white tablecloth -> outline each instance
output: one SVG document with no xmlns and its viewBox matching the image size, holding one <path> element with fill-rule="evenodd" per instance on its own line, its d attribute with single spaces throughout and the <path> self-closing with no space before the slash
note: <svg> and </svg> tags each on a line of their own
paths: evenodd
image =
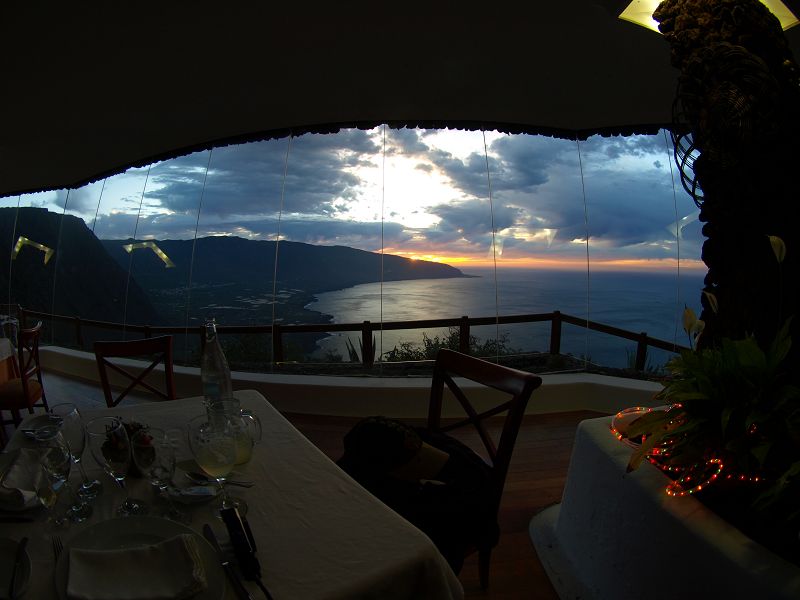
<svg viewBox="0 0 800 600">
<path fill-rule="evenodd" d="M 0 360 L 4 360 L 10 357 L 14 354 L 14 350 L 10 340 L 8 338 L 0 336 Z"/>
<path fill-rule="evenodd" d="M 264 581 L 276 600 L 301 600 L 318 598 L 443 599 L 461 598 L 464 593 L 458 580 L 430 539 L 364 490 L 297 431 L 260 393 L 253 391 L 236 392 L 244 407 L 254 410 L 263 424 L 263 441 L 255 447 L 252 461 L 236 468 L 237 473 L 258 483 L 252 488 L 229 488 L 231 493 L 246 500 L 250 508 L 247 515 L 257 543 Z M 25 597 L 37 599 L 55 597 L 52 552 L 42 516 L 33 524 L 1 524 L 2 537 L 30 536 L 29 554 L 33 557 L 34 582 Z M 205 412 L 200 397 L 89 412 L 84 418 L 109 413 L 161 428 L 184 427 L 190 417 Z M 87 526 L 113 516 L 112 509 L 124 498 L 111 479 L 102 477 L 106 490 L 89 522 L 72 526 L 61 534 L 67 546 L 70 537 Z M 221 521 L 214 516 L 208 504 L 192 510 L 192 527 L 200 533 L 203 523 L 210 523 L 224 542 L 228 538 Z M 133 480 L 129 486 L 132 496 L 155 500 L 146 482 Z M 9 444 L 9 448 L 28 443 L 18 432 Z M 253 583 L 245 583 L 254 598 L 264 597 Z M 178 460 L 191 458 L 184 439 Z M 86 467 L 96 467 L 87 447 L 84 457 Z M 228 585 L 227 598 L 236 598 Z"/>
<path fill-rule="evenodd" d="M 15 350 L 8 338 L 4 337 L 0 337 L 0 383 L 4 382 L 13 377 L 13 357 L 15 354 Z"/>
</svg>

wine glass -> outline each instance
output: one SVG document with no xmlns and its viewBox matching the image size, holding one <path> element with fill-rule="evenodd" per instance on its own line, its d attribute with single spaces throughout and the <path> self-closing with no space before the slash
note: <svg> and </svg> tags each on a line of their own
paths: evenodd
<svg viewBox="0 0 800 600">
<path fill-rule="evenodd" d="M 191 419 L 188 424 L 188 439 L 191 452 L 198 465 L 209 477 L 214 479 L 220 488 L 221 502 L 221 509 L 236 507 L 243 516 L 246 512 L 247 506 L 243 500 L 229 497 L 223 484 L 233 468 L 236 456 L 236 448 L 235 431 L 229 419 L 222 419 L 210 420 L 207 415 L 201 415 Z"/>
<path fill-rule="evenodd" d="M 162 515 L 169 519 L 185 523 L 189 521 L 188 516 L 174 505 L 168 491 L 175 471 L 176 462 L 174 446 L 167 433 L 163 429 L 147 427 L 136 431 L 131 439 L 131 445 L 134 464 L 150 481 L 153 486 L 157 487 L 161 495 L 169 505 L 169 509 Z"/>
<path fill-rule="evenodd" d="M 66 489 L 73 504 L 66 511 L 64 516 L 54 516 L 53 523 L 58 526 L 62 525 L 67 518 L 74 522 L 82 522 L 92 515 L 92 508 L 76 495 L 69 482 L 70 469 L 72 462 L 72 456 L 69 448 L 60 432 L 58 427 L 54 425 L 40 428 L 36 430 L 35 439 L 40 452 L 40 464 L 47 477 L 54 495 L 44 497 L 44 504 L 53 511 L 59 493 L 62 489 Z"/>
<path fill-rule="evenodd" d="M 229 419 L 233 429 L 236 447 L 236 454 L 235 465 L 246 464 L 251 458 L 254 445 L 262 439 L 262 427 L 259 417 L 248 410 L 242 409 L 238 400 L 221 400 L 208 404 L 206 410 L 209 420 L 214 421 L 218 419 Z"/>
<path fill-rule="evenodd" d="M 86 432 L 81 415 L 76 405 L 72 403 L 61 403 L 50 407 L 50 415 L 60 422 L 61 432 L 70 450 L 73 463 L 78 466 L 83 481 L 78 490 L 78 496 L 91 501 L 102 491 L 102 485 L 100 481 L 95 479 L 90 481 L 86 474 L 82 461 L 82 456 L 86 443 Z"/>
<path fill-rule="evenodd" d="M 105 416 L 92 419 L 86 425 L 90 450 L 96 462 L 113 478 L 126 494 L 125 500 L 117 509 L 117 514 L 128 515 L 139 515 L 147 513 L 147 507 L 143 502 L 133 499 L 128 495 L 125 480 L 132 461 L 130 440 L 126 429 L 120 417 Z"/>
</svg>

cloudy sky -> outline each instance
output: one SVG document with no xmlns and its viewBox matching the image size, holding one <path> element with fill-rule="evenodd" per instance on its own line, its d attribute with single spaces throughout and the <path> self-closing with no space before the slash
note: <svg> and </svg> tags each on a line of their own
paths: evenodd
<svg viewBox="0 0 800 600">
<path fill-rule="evenodd" d="M 396 130 L 382 127 L 366 131 L 352 129 L 329 135 L 311 135 L 219 148 L 137 169 L 79 189 L 0 199 L 0 206 L 39 206 L 81 217 L 100 239 L 183 239 L 211 235 L 233 235 L 254 239 L 284 239 L 318 244 L 340 245 L 446 262 L 462 268 L 488 266 L 496 260 L 499 267 L 586 267 L 587 251 L 592 268 L 676 268 L 704 268 L 699 260 L 702 240 L 697 208 L 671 173 L 668 141 L 663 135 L 602 138 L 598 135 L 582 143 L 539 136 L 440 130 Z"/>
</svg>

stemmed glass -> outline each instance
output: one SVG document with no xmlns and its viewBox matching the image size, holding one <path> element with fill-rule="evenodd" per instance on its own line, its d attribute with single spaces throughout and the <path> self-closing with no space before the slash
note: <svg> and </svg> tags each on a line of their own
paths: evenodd
<svg viewBox="0 0 800 600">
<path fill-rule="evenodd" d="M 90 481 L 86 474 L 82 461 L 82 456 L 86 443 L 86 433 L 81 415 L 76 405 L 72 403 L 61 403 L 50 407 L 50 413 L 54 419 L 60 422 L 61 433 L 69 447 L 73 463 L 78 466 L 83 481 L 78 491 L 78 495 L 90 501 L 94 499 L 102 490 L 102 483 L 97 479 Z"/>
<path fill-rule="evenodd" d="M 162 515 L 169 519 L 185 523 L 189 521 L 188 516 L 177 508 L 170 497 L 168 490 L 174 474 L 176 463 L 174 446 L 167 433 L 161 429 L 148 427 L 136 431 L 131 439 L 131 444 L 133 460 L 136 466 L 150 481 L 153 486 L 157 487 L 161 495 L 169 505 L 169 509 Z"/>
<path fill-rule="evenodd" d="M 44 503 L 52 511 L 56 503 L 59 491 L 65 488 L 69 493 L 72 504 L 63 517 L 56 516 L 53 520 L 54 524 L 58 526 L 63 525 L 65 517 L 74 522 L 82 522 L 92 515 L 92 508 L 76 495 L 69 482 L 69 476 L 72 459 L 70 449 L 56 426 L 48 426 L 37 430 L 35 436 L 37 446 L 40 450 L 40 464 L 45 473 L 53 491 L 53 496 L 47 495 L 44 499 Z"/>
<path fill-rule="evenodd" d="M 117 483 L 125 492 L 126 496 L 125 500 L 117 509 L 117 514 L 128 515 L 139 515 L 147 513 L 147 507 L 143 502 L 133 499 L 128 495 L 125 480 L 132 461 L 130 440 L 123 423 L 119 417 L 106 416 L 92 419 L 86 425 L 90 449 L 95 460 Z"/>
<path fill-rule="evenodd" d="M 242 515 L 246 513 L 247 505 L 242 499 L 229 497 L 224 486 L 225 480 L 232 470 L 236 459 L 236 446 L 235 431 L 229 419 L 218 419 L 210 420 L 207 415 L 201 415 L 190 420 L 188 426 L 188 439 L 191 452 L 198 465 L 209 477 L 214 479 L 220 488 L 221 500 L 221 508 L 237 507 Z"/>
<path fill-rule="evenodd" d="M 212 422 L 221 419 L 230 420 L 236 445 L 236 453 L 235 466 L 247 463 L 251 458 L 254 444 L 260 441 L 262 436 L 262 428 L 260 420 L 256 415 L 249 411 L 241 408 L 239 401 L 235 400 L 220 400 L 208 405 L 206 409 L 208 417 Z"/>
</svg>

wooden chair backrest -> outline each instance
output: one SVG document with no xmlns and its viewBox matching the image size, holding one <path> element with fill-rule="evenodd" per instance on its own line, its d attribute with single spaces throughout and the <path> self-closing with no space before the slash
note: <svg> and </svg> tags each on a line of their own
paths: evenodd
<svg viewBox="0 0 800 600">
<path fill-rule="evenodd" d="M 533 391 L 541 385 L 541 379 L 533 374 L 493 363 L 452 350 L 440 349 L 437 354 L 432 381 L 428 420 L 428 427 L 431 431 L 446 432 L 470 425 L 474 426 L 486 450 L 492 470 L 496 508 L 498 508 L 512 454 L 527 404 Z M 505 394 L 501 402 L 479 414 L 462 389 L 453 377 L 465 378 Z M 445 386 L 451 391 L 466 413 L 467 418 L 444 426 L 441 425 L 442 406 Z M 486 427 L 486 420 L 507 411 L 499 440 L 496 444 Z"/>
<path fill-rule="evenodd" d="M 16 368 L 18 371 L 15 375 L 20 377 L 22 384 L 25 399 L 29 397 L 28 386 L 28 381 L 35 376 L 41 385 L 42 381 L 41 371 L 39 357 L 39 345 L 41 333 L 42 322 L 40 321 L 33 327 L 20 329 L 17 338 L 17 363 Z"/>
<path fill-rule="evenodd" d="M 99 341 L 93 344 L 101 382 L 108 407 L 115 406 L 138 386 L 146 389 L 161 399 L 172 400 L 176 398 L 173 369 L 172 336 L 167 335 L 156 337 L 125 341 Z M 108 359 L 117 358 L 145 358 L 150 361 L 142 371 L 134 373 Z M 163 391 L 155 387 L 144 379 L 162 362 L 164 366 L 165 378 L 165 387 Z M 112 371 L 131 381 L 126 388 L 114 398 L 108 371 Z"/>
</svg>

